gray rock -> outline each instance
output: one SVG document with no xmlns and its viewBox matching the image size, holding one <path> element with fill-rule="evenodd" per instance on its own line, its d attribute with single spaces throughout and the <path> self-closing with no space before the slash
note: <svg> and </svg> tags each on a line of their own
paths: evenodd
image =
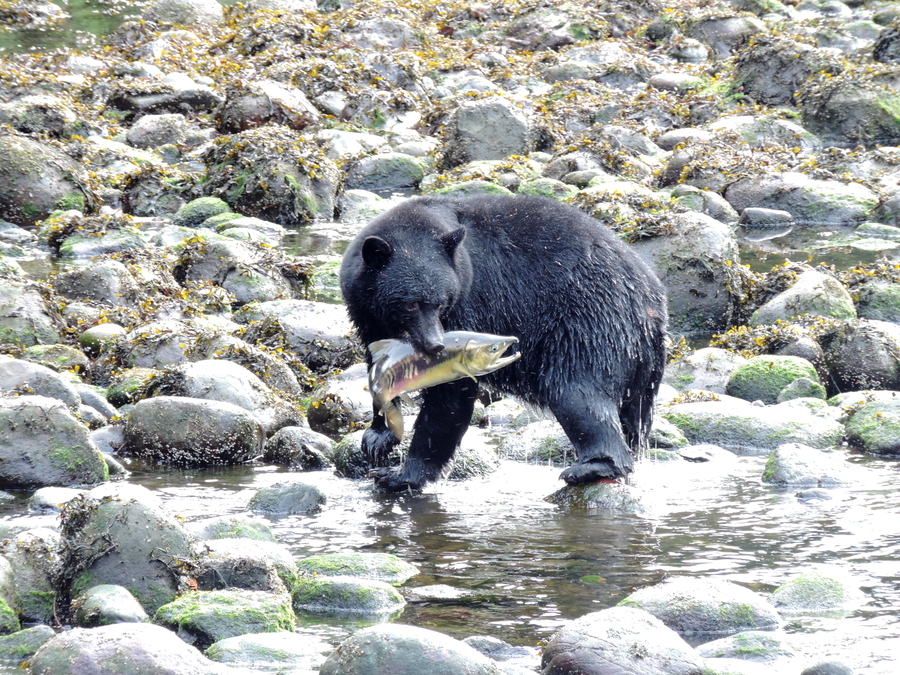
<svg viewBox="0 0 900 675">
<path fill-rule="evenodd" d="M 832 379 L 832 386 L 839 391 L 856 391 L 870 389 L 900 390 L 900 326 L 892 323 L 870 320 L 848 322 L 842 329 L 827 336 L 821 343 L 825 356 L 825 361 Z"/>
<path fill-rule="evenodd" d="M 748 630 L 770 630 L 780 626 L 780 619 L 774 607 L 751 590 L 728 581 L 714 578 L 672 577 L 659 584 L 641 589 L 629 595 L 618 605 L 643 610 L 652 614 L 673 630 L 684 636 L 730 635 Z"/>
<path fill-rule="evenodd" d="M 345 435 L 335 444 L 330 458 L 335 466 L 335 473 L 345 478 L 357 479 L 366 477 L 371 467 L 368 457 L 363 453 L 361 445 L 364 430 L 360 429 Z"/>
<path fill-rule="evenodd" d="M 857 311 L 860 318 L 896 323 L 900 323 L 900 284 L 882 281 L 872 281 L 854 289 L 857 297 Z"/>
<path fill-rule="evenodd" d="M 703 658 L 726 659 L 740 659 L 759 663 L 776 665 L 774 662 L 792 659 L 800 655 L 797 647 L 791 644 L 784 636 L 774 632 L 753 630 L 741 632 L 730 636 L 702 644 L 697 647 L 698 652 Z"/>
<path fill-rule="evenodd" d="M 738 261 L 737 241 L 728 226 L 706 215 L 696 212 L 672 216 L 671 221 L 675 234 L 641 240 L 634 245 L 634 251 L 648 262 L 667 289 L 669 309 L 670 332 L 706 332 L 723 328 L 727 325 L 732 306 L 732 300 L 729 288 L 731 284 L 731 264 Z"/>
<path fill-rule="evenodd" d="M 528 424 L 505 435 L 501 441 L 499 448 L 500 456 L 511 460 L 545 464 L 563 465 L 573 462 L 575 458 L 575 450 L 562 428 L 556 421 L 543 420 Z"/>
<path fill-rule="evenodd" d="M 715 133 L 729 132 L 737 135 L 741 141 L 754 148 L 778 148 L 792 151 L 797 148 L 804 153 L 813 153 L 822 150 L 822 145 L 818 138 L 799 125 L 784 119 L 765 116 L 737 115 L 720 118 L 708 125 L 709 130 Z"/>
<path fill-rule="evenodd" d="M 215 197 L 200 197 L 184 204 L 176 212 L 172 217 L 173 224 L 184 227 L 193 228 L 198 228 L 209 219 L 215 216 L 227 213 L 229 212 L 228 204 L 222 200 Z"/>
<path fill-rule="evenodd" d="M 54 288 L 61 296 L 74 300 L 86 300 L 106 306 L 136 308 L 140 291 L 138 284 L 130 272 L 121 262 L 108 259 L 93 263 L 87 267 L 56 275 L 52 280 Z"/>
<path fill-rule="evenodd" d="M 298 568 L 287 548 L 273 541 L 265 541 L 246 538 L 219 538 L 206 541 L 199 557 L 198 568 L 194 575 L 199 585 L 199 590 L 217 590 L 231 588 L 275 592 L 282 592 L 294 586 L 298 576 Z"/>
<path fill-rule="evenodd" d="M 120 623 L 141 623 L 149 621 L 149 617 L 140 604 L 128 590 L 121 586 L 106 584 L 100 584 L 90 588 L 73 600 L 72 607 L 74 614 L 73 621 L 76 626 L 83 628 L 89 628 Z"/>
<path fill-rule="evenodd" d="M 836 279 L 830 275 L 814 270 L 805 270 L 790 288 L 776 295 L 756 310 L 750 318 L 749 325 L 754 326 L 769 324 L 807 314 L 842 319 L 851 319 L 856 317 L 856 311 L 852 297 L 845 287 Z"/>
<path fill-rule="evenodd" d="M 88 356 L 93 357 L 98 356 L 104 345 L 111 343 L 119 336 L 127 333 L 126 329 L 118 324 L 110 323 L 103 323 L 89 328 L 79 335 L 79 344 Z"/>
<path fill-rule="evenodd" d="M 279 83 L 271 80 L 261 80 L 249 84 L 246 88 L 230 95 L 217 114 L 217 128 L 223 133 L 237 133 L 270 123 L 283 125 L 297 131 L 321 122 L 322 115 L 300 90 L 286 87 Z M 265 0 L 256 0 L 253 5 L 259 7 Z M 298 0 L 308 2 L 312 4 L 311 0 Z"/>
<path fill-rule="evenodd" d="M 617 483 L 605 483 L 601 482 L 587 485 L 569 486 L 564 486 L 545 499 L 550 502 L 569 508 L 600 509 L 610 509 L 625 514 L 641 516 L 651 516 L 654 512 L 654 508 L 648 496 L 640 490 L 628 485 Z"/>
<path fill-rule="evenodd" d="M 716 348 L 702 348 L 667 364 L 663 381 L 681 391 L 694 390 L 708 391 L 720 394 L 725 393 L 727 383 L 733 372 L 739 367 L 747 362 L 746 358 L 727 350 Z"/>
<path fill-rule="evenodd" d="M 680 184 L 672 190 L 672 197 L 681 205 L 709 216 L 720 222 L 731 225 L 738 222 L 739 218 L 737 211 L 721 196 L 715 192 L 685 184 Z"/>
<path fill-rule="evenodd" d="M 529 127 L 524 115 L 514 108 L 512 104 L 500 97 L 493 97 L 461 105 L 447 124 L 448 139 L 445 145 L 443 164 L 449 168 L 473 161 L 503 159 L 511 155 L 526 155 L 530 150 Z"/>
<path fill-rule="evenodd" d="M 326 496 L 315 486 L 296 481 L 291 483 L 281 482 L 260 489 L 251 499 L 248 505 L 250 510 L 273 515 L 305 514 L 319 511 L 326 500 Z"/>
<path fill-rule="evenodd" d="M 156 0 L 144 9 L 142 17 L 145 21 L 149 21 L 166 24 L 179 24 L 183 25 L 200 24 L 213 24 L 221 22 L 223 17 L 222 8 L 220 4 L 214 0 Z"/>
<path fill-rule="evenodd" d="M 297 561 L 298 570 L 307 574 L 321 577 L 346 576 L 381 581 L 397 586 L 401 585 L 420 572 L 418 568 L 391 554 L 379 553 L 350 552 L 308 557 Z"/>
<path fill-rule="evenodd" d="M 735 454 L 716 445 L 706 444 L 695 444 L 678 448 L 675 452 L 687 461 L 695 463 L 718 462 L 733 462 L 735 459 Z"/>
<path fill-rule="evenodd" d="M 299 578 L 292 590 L 294 609 L 298 612 L 332 616 L 363 616 L 388 620 L 397 616 L 405 605 L 405 601 L 398 591 L 390 584 L 372 579 L 360 579 L 347 576 L 307 576 Z"/>
<path fill-rule="evenodd" d="M 344 307 L 326 303 L 301 300 L 290 301 L 290 312 L 279 316 L 278 323 L 287 343 L 295 354 L 311 369 L 318 372 L 329 372 L 335 369 L 346 368 L 356 362 L 359 347 L 351 324 Z"/>
<path fill-rule="evenodd" d="M 0 123 L 8 125 L 25 134 L 39 134 L 58 137 L 63 136 L 67 131 L 71 133 L 76 128 L 77 115 L 61 98 L 46 94 L 33 94 L 17 98 L 7 103 L 0 104 Z"/>
<path fill-rule="evenodd" d="M 861 591 L 847 575 L 839 571 L 831 571 L 826 568 L 809 570 L 794 577 L 773 591 L 769 599 L 782 615 L 810 615 L 842 613 L 854 608 L 863 602 L 864 597 Z"/>
<path fill-rule="evenodd" d="M 345 370 L 340 377 L 329 380 L 314 393 L 307 411 L 307 419 L 311 428 L 315 431 L 330 437 L 340 437 L 361 428 L 371 422 L 373 414 L 372 394 L 368 391 L 368 376 L 364 363 Z"/>
<path fill-rule="evenodd" d="M 125 446 L 119 453 L 140 457 L 163 464 L 187 467 L 208 466 L 222 464 L 237 464 L 250 461 L 261 454 L 265 438 L 264 429 L 254 415 L 241 407 L 228 403 L 183 397 L 161 396 L 139 401 L 131 412 L 125 430 Z"/>
<path fill-rule="evenodd" d="M 845 183 L 834 180 L 818 180 L 797 172 L 786 172 L 769 174 L 753 178 L 743 178 L 733 183 L 726 189 L 724 196 L 736 210 L 741 211 L 748 207 L 761 207 L 788 211 L 799 225 L 845 225 L 867 221 L 878 204 L 878 198 L 872 191 L 858 183 Z"/>
<path fill-rule="evenodd" d="M 250 516 L 238 515 L 219 516 L 198 521 L 188 524 L 188 529 L 197 539 L 202 540 L 245 538 L 253 540 L 275 542 L 275 537 L 267 522 L 262 519 Z"/>
<path fill-rule="evenodd" d="M 331 646 L 310 636 L 306 636 L 293 632 L 281 631 L 237 636 L 220 640 L 216 642 L 206 650 L 207 657 L 215 661 L 227 664 L 237 668 L 256 669 L 263 667 L 272 671 L 288 670 L 292 673 L 304 674 L 308 672 L 316 672 L 325 660 L 326 655 L 332 651 Z"/>
<path fill-rule="evenodd" d="M 105 420 L 109 421 L 118 416 L 118 411 L 106 398 L 104 393 L 99 392 L 90 385 L 76 385 L 75 388 L 80 398 L 83 405 L 89 406 L 102 415 Z"/>
<path fill-rule="evenodd" d="M 812 399 L 798 399 L 771 406 L 755 406 L 737 399 L 684 403 L 662 407 L 659 413 L 682 430 L 692 443 L 712 443 L 741 454 L 756 454 L 770 452 L 784 443 L 796 442 L 822 449 L 838 445 L 844 436 L 844 427 L 833 416 L 826 403 Z"/>
<path fill-rule="evenodd" d="M 11 565 L 14 588 L 11 604 L 23 620 L 42 623 L 52 623 L 55 619 L 55 603 L 56 593 L 55 582 L 59 560 L 57 553 L 60 537 L 54 529 L 38 528 L 20 532 L 0 545 L 0 552 Z"/>
<path fill-rule="evenodd" d="M 55 399 L 63 403 L 73 412 L 81 405 L 81 399 L 70 381 L 57 372 L 39 364 L 0 355 L 0 390 L 8 394 L 16 393 L 23 394 L 28 394 Z"/>
<path fill-rule="evenodd" d="M 108 470 L 101 454 L 91 439 L 88 429 L 73 417 L 65 405 L 57 400 L 39 396 L 0 397 L 0 488 L 31 489 L 48 486 L 73 486 L 94 484 L 108 480 Z"/>
<path fill-rule="evenodd" d="M 3 133 L 0 137 L 0 218 L 21 226 L 32 226 L 37 221 L 46 219 L 53 211 L 74 209 L 85 211 L 92 200 L 75 178 L 82 174 L 81 166 L 62 151 L 24 136 Z"/>
<path fill-rule="evenodd" d="M 720 59 L 728 58 L 732 54 L 747 44 L 752 36 L 765 32 L 765 24 L 755 17 L 739 16 L 715 16 L 708 18 L 702 18 L 687 25 L 684 32 L 687 37 L 694 38 L 707 45 L 711 50 L 713 55 Z"/>
<path fill-rule="evenodd" d="M 62 575 L 61 583 L 62 591 L 72 597 L 84 590 L 99 584 L 125 586 L 148 612 L 154 612 L 159 606 L 172 601 L 185 583 L 178 562 L 191 559 L 191 537 L 176 518 L 165 512 L 154 495 L 147 488 L 126 484 L 109 484 L 92 490 L 83 497 L 68 504 L 62 515 L 61 531 L 63 536 L 60 552 Z"/>
<path fill-rule="evenodd" d="M 272 246 L 276 246 L 280 243 L 286 232 L 285 228 L 278 224 L 251 217 L 236 217 L 216 226 L 216 231 L 227 237 L 234 237 L 239 231 L 248 234 L 250 239 L 264 242 Z"/>
<path fill-rule="evenodd" d="M 866 402 L 853 413 L 846 425 L 848 443 L 876 455 L 886 455 L 891 456 L 900 454 L 900 399 Z"/>
<path fill-rule="evenodd" d="M 779 403 L 799 398 L 818 398 L 823 400 L 827 398 L 827 393 L 825 388 L 822 384 L 806 377 L 800 377 L 793 381 L 782 389 L 777 396 L 776 402 Z"/>
<path fill-rule="evenodd" d="M 618 606 L 585 615 L 563 627 L 552 636 L 543 650 L 542 675 L 569 675 L 574 672 L 589 675 L 605 675 L 609 673 L 639 673 L 643 675 L 700 675 L 703 670 L 703 660 L 679 635 L 649 613 L 634 608 Z"/>
<path fill-rule="evenodd" d="M 811 75 L 828 67 L 828 58 L 823 51 L 818 50 L 804 42 L 792 40 L 774 39 L 757 34 L 754 45 L 742 52 L 735 65 L 735 81 L 740 82 L 744 93 L 748 98 L 764 105 L 777 106 L 794 105 L 794 95 Z"/>
<path fill-rule="evenodd" d="M 54 637 L 57 633 L 47 625 L 40 625 L 16 632 L 10 635 L 0 636 L 0 662 L 21 662 L 30 660 L 42 645 Z"/>
<path fill-rule="evenodd" d="M 400 152 L 392 152 L 373 155 L 359 159 L 348 168 L 345 179 L 345 184 L 348 189 L 359 189 L 377 191 L 385 191 L 417 187 L 424 177 L 427 164 L 420 159 Z"/>
<path fill-rule="evenodd" d="M 145 115 L 136 121 L 128 131 L 126 136 L 129 143 L 134 147 L 152 149 L 168 144 L 183 145 L 187 137 L 188 124 L 184 115 L 175 113 L 156 115 Z"/>
<path fill-rule="evenodd" d="M 361 49 L 410 49 L 415 47 L 419 44 L 419 40 L 410 26 L 404 22 L 388 17 L 363 20 L 354 25 L 352 29 L 346 33 L 345 38 L 352 44 Z"/>
<path fill-rule="evenodd" d="M 850 666 L 843 662 L 836 660 L 829 659 L 812 665 L 806 668 L 802 671 L 801 675 L 854 675 L 855 671 Z"/>
<path fill-rule="evenodd" d="M 62 331 L 64 326 L 57 313 L 46 306 L 39 285 L 26 281 L 22 282 L 5 279 L 0 281 L 0 341 L 25 346 L 32 346 L 38 344 L 59 344 L 62 340 Z"/>
<path fill-rule="evenodd" d="M 384 624 L 359 630 L 341 644 L 335 652 L 330 655 L 320 669 L 320 675 L 367 675 L 390 672 L 394 675 L 421 675 L 423 664 L 427 663 L 430 675 L 499 675 L 497 667 L 491 660 L 467 645 L 446 635 L 427 629 L 397 624 Z"/>
<path fill-rule="evenodd" d="M 818 383 L 818 375 L 812 364 L 804 359 L 791 356 L 762 355 L 752 357 L 733 371 L 726 385 L 726 394 L 752 402 L 759 400 L 768 404 L 776 403 L 779 394 L 789 385 L 799 378 L 805 378 Z"/>
<path fill-rule="evenodd" d="M 103 455 L 110 469 L 111 475 L 123 475 L 123 473 L 113 473 L 113 467 L 109 464 L 111 459 L 110 455 L 116 453 L 121 448 L 124 443 L 124 425 L 110 425 L 91 432 L 91 437 Z"/>
<path fill-rule="evenodd" d="M 707 130 L 694 127 L 687 127 L 672 129 L 667 131 L 656 138 L 655 143 L 665 151 L 672 151 L 679 145 L 688 145 L 696 141 L 707 141 L 711 139 L 712 135 Z"/>
<path fill-rule="evenodd" d="M 859 469 L 836 456 L 796 443 L 790 443 L 778 447 L 769 458 L 762 478 L 763 482 L 779 485 L 803 487 L 832 487 L 852 484 Z"/>
<path fill-rule="evenodd" d="M 83 494 L 86 491 L 73 488 L 53 487 L 45 487 L 35 491 L 29 499 L 28 506 L 30 511 L 38 513 L 59 513 L 66 504 L 73 499 Z"/>
<path fill-rule="evenodd" d="M 789 227 L 794 225 L 794 219 L 790 212 L 776 209 L 752 207 L 745 207 L 741 213 L 739 224 L 746 228 L 756 229 L 759 228 L 772 228 Z"/>
<path fill-rule="evenodd" d="M 303 470 L 324 470 L 332 467 L 332 463 L 328 456 L 332 453 L 333 443 L 330 438 L 305 427 L 297 426 L 287 426 L 280 429 L 267 441 L 264 449 L 263 460 L 267 462 Z"/>
<path fill-rule="evenodd" d="M 186 644 L 172 632 L 164 628 L 150 624 L 116 624 L 108 626 L 88 629 L 77 628 L 60 634 L 43 645 L 31 662 L 32 671 L 44 675 L 107 675 L 111 672 L 136 674 L 140 673 L 158 675 L 215 675 L 221 672 L 218 666 L 204 657 L 197 649 Z"/>
</svg>

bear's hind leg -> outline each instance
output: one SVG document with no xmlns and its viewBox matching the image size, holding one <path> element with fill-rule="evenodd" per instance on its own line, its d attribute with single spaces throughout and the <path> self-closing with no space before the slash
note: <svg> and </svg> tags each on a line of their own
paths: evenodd
<svg viewBox="0 0 900 675">
<path fill-rule="evenodd" d="M 443 469 L 453 456 L 470 423 L 478 389 L 478 383 L 470 379 L 462 379 L 423 390 L 423 404 L 416 421 L 408 456 L 403 466 L 393 469 L 374 469 L 369 473 L 375 480 L 378 488 L 391 492 L 400 492 L 419 489 L 429 482 L 436 480 Z"/>
<path fill-rule="evenodd" d="M 615 479 L 627 476 L 633 469 L 633 457 L 623 435 L 616 404 L 601 392 L 595 389 L 586 391 L 580 387 L 572 386 L 550 404 L 550 408 L 563 428 L 576 450 L 576 462 L 561 473 L 560 478 L 570 485 L 589 483 L 602 479 Z"/>
</svg>

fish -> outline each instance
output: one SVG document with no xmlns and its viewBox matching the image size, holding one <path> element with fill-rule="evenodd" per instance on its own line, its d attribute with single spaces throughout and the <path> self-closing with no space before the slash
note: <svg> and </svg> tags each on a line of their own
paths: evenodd
<svg viewBox="0 0 900 675">
<path fill-rule="evenodd" d="M 388 339 L 373 342 L 367 345 L 373 361 L 369 371 L 369 388 L 378 414 L 384 416 L 387 425 L 398 440 L 402 440 L 404 431 L 402 411 L 394 404 L 394 399 L 404 394 L 466 377 L 475 378 L 495 371 L 515 361 L 522 355 L 518 352 L 504 355 L 510 347 L 518 343 L 519 338 L 464 331 L 451 331 L 444 334 L 445 348 L 434 357 L 416 350 L 408 340 Z"/>
</svg>

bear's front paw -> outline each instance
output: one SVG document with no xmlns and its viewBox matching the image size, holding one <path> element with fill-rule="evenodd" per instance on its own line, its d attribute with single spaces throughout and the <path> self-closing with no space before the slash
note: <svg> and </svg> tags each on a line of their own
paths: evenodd
<svg viewBox="0 0 900 675">
<path fill-rule="evenodd" d="M 593 458 L 584 462 L 579 462 L 567 468 L 560 474 L 560 478 L 568 485 L 578 485 L 591 483 L 601 480 L 613 480 L 624 477 L 626 474 L 618 468 L 610 458 Z"/>
<path fill-rule="evenodd" d="M 389 428 L 377 429 L 370 427 L 364 433 L 361 445 L 362 450 L 372 467 L 379 467 L 383 466 L 393 450 L 399 442 L 393 432 Z"/>
<path fill-rule="evenodd" d="M 408 477 L 401 469 L 393 468 L 376 468 L 369 471 L 368 476 L 375 479 L 375 486 L 380 490 L 393 493 L 417 491 L 421 489 L 425 482 Z"/>
</svg>

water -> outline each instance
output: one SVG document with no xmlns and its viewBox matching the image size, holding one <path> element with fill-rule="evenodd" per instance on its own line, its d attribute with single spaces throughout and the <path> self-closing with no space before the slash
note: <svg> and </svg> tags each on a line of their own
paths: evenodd
<svg viewBox="0 0 900 675">
<path fill-rule="evenodd" d="M 854 664 L 859 675 L 883 675 L 900 672 L 900 502 L 895 496 L 899 464 L 842 451 L 865 471 L 858 486 L 831 490 L 832 500 L 801 503 L 794 489 L 776 489 L 760 482 L 766 457 L 744 457 L 705 464 L 640 462 L 632 483 L 650 496 L 656 510 L 652 518 L 639 518 L 602 510 L 566 510 L 543 501 L 558 485 L 559 468 L 504 462 L 500 471 L 485 479 L 436 483 L 419 495 L 391 496 L 374 492 L 369 481 L 349 481 L 324 472 L 296 474 L 268 467 L 244 467 L 199 471 L 167 471 L 133 475 L 131 480 L 155 491 L 171 511 L 190 521 L 216 514 L 242 513 L 256 489 L 281 480 L 298 478 L 319 486 L 329 498 L 320 514 L 270 520 L 275 535 L 296 557 L 345 551 L 387 551 L 417 565 L 422 572 L 407 585 L 445 584 L 471 593 L 461 600 L 408 605 L 397 621 L 442 631 L 459 638 L 479 634 L 494 635 L 516 645 L 535 648 L 566 621 L 611 606 L 636 589 L 678 574 L 731 580 L 764 594 L 814 565 L 827 565 L 852 576 L 865 593 L 866 603 L 845 616 L 789 618 L 784 629 L 808 660 L 837 656 Z M 303 617 L 301 630 L 336 644 L 362 623 Z M 22 502 L 3 507 L 0 525 L 22 513 Z M 489 432 L 472 429 L 467 442 L 483 442 Z"/>
</svg>

